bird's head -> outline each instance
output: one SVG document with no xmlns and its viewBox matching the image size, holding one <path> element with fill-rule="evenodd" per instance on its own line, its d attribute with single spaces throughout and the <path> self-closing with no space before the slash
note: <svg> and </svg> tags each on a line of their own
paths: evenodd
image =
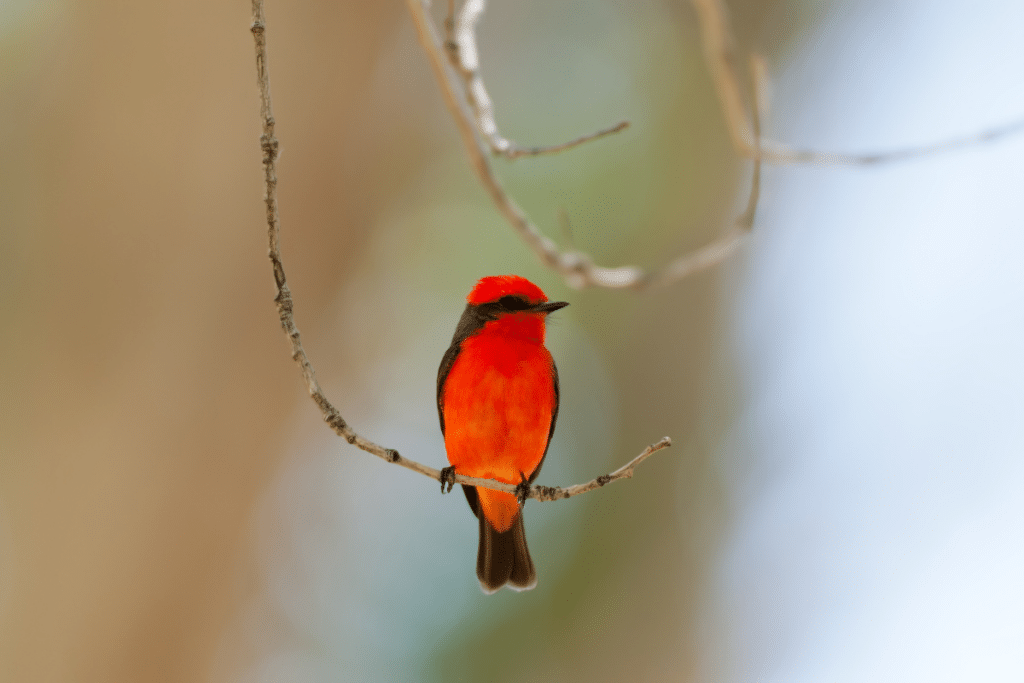
<svg viewBox="0 0 1024 683">
<path fill-rule="evenodd" d="M 525 278 L 516 275 L 487 276 L 479 280 L 467 297 L 468 304 L 476 307 L 489 319 L 495 320 L 504 315 L 513 314 L 524 314 L 545 316 L 549 313 L 567 306 L 569 302 L 548 302 L 548 298 L 540 288 Z"/>
<path fill-rule="evenodd" d="M 479 280 L 467 297 L 467 307 L 456 333 L 456 339 L 484 331 L 509 337 L 523 338 L 544 343 L 544 320 L 548 314 L 567 306 L 569 302 L 551 302 L 540 288 L 525 278 L 516 275 L 487 276 Z"/>
</svg>

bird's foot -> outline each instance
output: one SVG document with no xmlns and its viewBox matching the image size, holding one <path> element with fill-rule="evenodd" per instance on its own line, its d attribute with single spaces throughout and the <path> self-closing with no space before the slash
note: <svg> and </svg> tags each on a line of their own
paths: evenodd
<svg viewBox="0 0 1024 683">
<path fill-rule="evenodd" d="M 530 494 L 531 488 L 530 482 L 524 474 L 520 471 L 521 482 L 516 486 L 515 495 L 520 506 L 523 507 Z"/>
<path fill-rule="evenodd" d="M 440 470 L 439 480 L 441 484 L 441 494 L 450 493 L 456 482 L 455 477 L 455 466 L 450 466 Z"/>
</svg>

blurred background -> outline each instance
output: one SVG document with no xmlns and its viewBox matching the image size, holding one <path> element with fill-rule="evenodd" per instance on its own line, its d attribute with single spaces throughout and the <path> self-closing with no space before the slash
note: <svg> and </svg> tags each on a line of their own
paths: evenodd
<svg viewBox="0 0 1024 683">
<path fill-rule="evenodd" d="M 557 314 L 547 336 L 562 377 L 562 412 L 540 483 L 570 485 L 612 470 L 666 434 L 675 445 L 643 465 L 633 480 L 563 502 L 528 505 L 526 525 L 540 580 L 535 591 L 483 596 L 475 578 L 476 524 L 461 495 L 440 497 L 437 484 L 351 448 L 321 423 L 277 324 L 263 218 L 257 93 L 248 3 L 188 0 L 168 5 L 95 0 L 0 0 L 0 326 L 0 681 L 1016 681 L 1024 678 L 1024 549 L 1022 268 L 1022 138 L 902 163 L 860 168 L 768 167 L 754 239 L 725 266 L 651 294 L 571 290 L 540 266 L 500 219 L 471 172 L 401 2 L 268 2 L 269 65 L 282 154 L 278 169 L 284 257 L 304 343 L 327 394 L 359 433 L 437 468 L 446 463 L 434 403 L 436 370 L 473 282 L 483 275 L 517 272 L 573 305 Z M 590 252 L 600 264 L 654 267 L 713 238 L 742 208 L 751 169 L 733 154 L 704 64 L 689 2 L 493 2 L 480 27 L 481 59 L 503 134 L 525 145 L 555 144 L 628 118 L 629 130 L 561 155 L 496 164 L 507 186 L 548 234 Z M 729 1 L 741 50 L 765 54 L 772 82 L 768 137 L 828 151 L 871 152 L 940 140 L 1024 116 L 1023 4 L 986 0 Z"/>
</svg>

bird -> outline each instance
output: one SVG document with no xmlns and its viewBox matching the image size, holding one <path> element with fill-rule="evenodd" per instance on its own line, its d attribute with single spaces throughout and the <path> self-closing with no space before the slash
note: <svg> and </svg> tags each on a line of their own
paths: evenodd
<svg viewBox="0 0 1024 683">
<path fill-rule="evenodd" d="M 517 485 L 518 495 L 465 485 L 463 491 L 480 527 L 476 571 L 482 590 L 489 595 L 504 586 L 520 592 L 536 586 L 536 572 L 526 541 L 522 507 L 530 485 L 539 473 L 554 431 L 559 408 L 559 380 L 553 357 L 544 345 L 546 316 L 566 306 L 569 302 L 551 302 L 538 286 L 518 275 L 484 276 L 473 286 L 449 347 L 441 360 L 437 381 L 437 405 L 449 466 L 441 472 L 442 491 L 452 488 L 454 473 Z"/>
</svg>

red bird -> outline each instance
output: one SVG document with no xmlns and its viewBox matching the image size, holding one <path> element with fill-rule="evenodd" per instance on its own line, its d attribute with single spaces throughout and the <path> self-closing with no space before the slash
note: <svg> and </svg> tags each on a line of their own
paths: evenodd
<svg viewBox="0 0 1024 683">
<path fill-rule="evenodd" d="M 540 288 L 524 278 L 514 275 L 483 277 L 468 295 L 466 306 L 438 372 L 437 397 L 440 422 L 450 467 L 443 470 L 442 483 L 453 473 L 496 480 L 519 486 L 529 485 L 538 474 L 554 430 L 559 404 L 558 374 L 552 357 L 544 345 L 546 315 L 567 306 L 568 302 L 549 302 Z M 515 495 L 471 486 L 462 486 L 470 506 L 479 521 L 478 578 L 485 593 L 493 593 L 506 584 L 516 590 L 527 590 L 536 586 L 536 573 L 527 547 L 521 506 Z"/>
</svg>

